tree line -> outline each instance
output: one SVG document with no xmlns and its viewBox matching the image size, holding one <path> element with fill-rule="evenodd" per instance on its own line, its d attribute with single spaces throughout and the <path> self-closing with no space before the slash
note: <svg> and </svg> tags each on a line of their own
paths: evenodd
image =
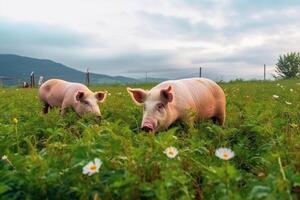
<svg viewBox="0 0 300 200">
<path fill-rule="evenodd" d="M 280 55 L 277 63 L 275 69 L 276 75 L 273 77 L 278 78 L 293 78 L 300 77 L 300 53 L 298 52 L 292 52 L 282 55 Z"/>
</svg>

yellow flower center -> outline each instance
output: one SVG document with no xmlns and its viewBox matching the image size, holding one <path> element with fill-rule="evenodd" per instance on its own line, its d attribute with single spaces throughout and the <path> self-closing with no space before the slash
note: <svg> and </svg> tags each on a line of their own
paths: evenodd
<svg viewBox="0 0 300 200">
<path fill-rule="evenodd" d="M 223 155 L 224 158 L 228 158 L 229 157 L 228 153 L 225 152 Z"/>
<path fill-rule="evenodd" d="M 90 170 L 91 170 L 95 171 L 97 167 L 95 166 L 97 165 L 92 165 L 91 167 L 90 165 Z"/>
<path fill-rule="evenodd" d="M 13 118 L 13 121 L 16 125 L 18 123 L 18 119 L 17 118 Z"/>
<path fill-rule="evenodd" d="M 173 151 L 169 151 L 170 156 L 171 155 L 174 155 L 174 152 Z"/>
</svg>

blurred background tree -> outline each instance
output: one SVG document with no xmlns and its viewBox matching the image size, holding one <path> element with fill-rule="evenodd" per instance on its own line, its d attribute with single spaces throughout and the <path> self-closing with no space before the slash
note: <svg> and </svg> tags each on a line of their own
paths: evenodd
<svg viewBox="0 0 300 200">
<path fill-rule="evenodd" d="M 296 77 L 300 75 L 300 54 L 296 52 L 292 52 L 284 55 L 280 55 L 277 63 L 275 68 L 276 74 L 277 72 L 276 78 L 292 78 Z"/>
</svg>

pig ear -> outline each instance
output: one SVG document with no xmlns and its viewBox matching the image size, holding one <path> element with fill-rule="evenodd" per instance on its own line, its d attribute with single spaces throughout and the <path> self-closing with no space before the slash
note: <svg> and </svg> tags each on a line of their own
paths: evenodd
<svg viewBox="0 0 300 200">
<path fill-rule="evenodd" d="M 145 100 L 148 92 L 142 89 L 136 88 L 129 88 L 128 86 L 127 90 L 128 92 L 131 96 L 134 102 L 138 105 L 142 104 L 142 102 L 143 104 Z"/>
<path fill-rule="evenodd" d="M 104 102 L 107 96 L 107 92 L 98 91 L 100 92 L 97 92 L 96 91 L 95 96 L 98 101 L 102 103 L 103 102 Z"/>
<path fill-rule="evenodd" d="M 78 91 L 75 97 L 77 101 L 79 101 L 83 100 L 84 96 L 84 92 L 80 91 Z"/>
<path fill-rule="evenodd" d="M 165 89 L 162 89 L 160 93 L 163 100 L 167 102 L 172 102 L 173 98 L 173 94 L 171 92 L 172 88 L 171 86 L 167 86 L 169 87 Z"/>
</svg>

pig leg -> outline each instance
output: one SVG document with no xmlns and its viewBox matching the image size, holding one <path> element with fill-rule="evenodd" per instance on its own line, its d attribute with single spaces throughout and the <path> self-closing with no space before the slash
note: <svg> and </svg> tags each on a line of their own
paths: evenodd
<svg viewBox="0 0 300 200">
<path fill-rule="evenodd" d="M 68 106 L 69 108 L 69 104 L 65 103 L 67 102 L 65 101 L 64 100 L 60 109 L 60 113 L 62 117 L 65 113 Z"/>
<path fill-rule="evenodd" d="M 218 117 L 218 123 L 220 126 L 224 126 L 225 120 L 225 115 L 220 115 L 222 116 Z"/>
<path fill-rule="evenodd" d="M 222 113 L 218 113 L 216 116 L 215 115 L 212 119 L 214 123 L 219 125 L 222 126 L 224 125 L 225 121 L 225 113 L 224 112 L 220 112 Z"/>
<path fill-rule="evenodd" d="M 225 100 L 223 101 L 219 101 L 216 105 L 216 110 L 214 115 L 212 119 L 213 119 L 213 122 L 221 126 L 223 126 L 225 122 L 226 111 L 226 107 Z"/>
<path fill-rule="evenodd" d="M 214 124 L 218 123 L 217 122 L 217 117 L 213 117 L 211 118 Z"/>
<path fill-rule="evenodd" d="M 47 102 L 44 102 L 43 113 L 46 114 L 47 114 L 50 106 Z"/>
</svg>

